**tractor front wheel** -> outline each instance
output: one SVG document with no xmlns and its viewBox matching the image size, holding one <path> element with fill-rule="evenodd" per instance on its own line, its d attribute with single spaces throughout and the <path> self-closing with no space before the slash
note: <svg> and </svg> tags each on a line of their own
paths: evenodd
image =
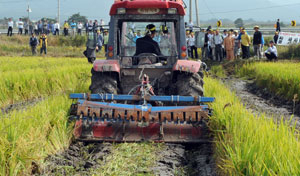
<svg viewBox="0 0 300 176">
<path fill-rule="evenodd" d="M 92 94 L 115 94 L 115 96 L 118 92 L 118 83 L 116 79 L 113 74 L 107 73 L 97 72 L 92 69 L 92 73 L 91 84 L 90 89 Z"/>
</svg>

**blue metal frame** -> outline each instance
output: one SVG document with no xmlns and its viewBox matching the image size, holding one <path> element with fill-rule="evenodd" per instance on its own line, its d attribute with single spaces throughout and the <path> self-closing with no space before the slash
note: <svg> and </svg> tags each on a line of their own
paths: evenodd
<svg viewBox="0 0 300 176">
<path fill-rule="evenodd" d="M 134 99 L 138 96 L 134 95 L 124 95 L 104 94 L 89 94 L 81 93 L 78 93 L 74 94 L 70 94 L 70 99 L 81 99 L 100 100 L 107 101 L 120 100 L 125 101 L 136 100 Z M 172 102 L 191 102 L 208 103 L 212 102 L 216 99 L 212 97 L 205 97 L 197 96 L 199 97 L 185 96 L 150 96 L 150 99 L 147 99 L 147 101 L 153 101 Z M 141 100 L 143 100 L 142 97 Z"/>
<path fill-rule="evenodd" d="M 150 110 L 152 111 L 150 112 L 159 112 L 176 110 L 180 110 L 182 109 L 183 111 L 187 109 L 188 106 L 152 106 L 151 104 L 143 105 L 137 105 L 121 104 L 113 103 L 99 102 L 95 102 L 93 101 L 94 104 L 102 105 L 108 108 L 122 108 L 128 110 L 137 110 L 141 111 L 146 112 Z M 201 105 L 202 110 L 208 110 L 209 107 L 206 105 Z M 79 105 L 81 105 L 87 100 L 78 100 Z"/>
</svg>

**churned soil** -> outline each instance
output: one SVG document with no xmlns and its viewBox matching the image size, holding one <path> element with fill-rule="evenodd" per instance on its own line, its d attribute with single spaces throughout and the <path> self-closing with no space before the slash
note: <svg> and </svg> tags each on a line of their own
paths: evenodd
<svg viewBox="0 0 300 176">
<path fill-rule="evenodd" d="M 80 142 L 78 141 L 71 144 L 68 149 L 60 153 L 53 155 L 49 156 L 45 161 L 43 168 L 40 168 L 40 175 L 47 175 L 51 176 L 62 175 L 76 175 L 85 176 L 91 175 L 92 171 L 100 167 L 106 163 L 106 158 L 111 152 L 112 148 L 112 144 L 108 143 L 92 143 Z"/>
</svg>

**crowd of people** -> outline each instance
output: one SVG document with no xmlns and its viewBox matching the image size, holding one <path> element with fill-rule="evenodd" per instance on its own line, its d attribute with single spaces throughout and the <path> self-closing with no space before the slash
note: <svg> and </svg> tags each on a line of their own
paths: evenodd
<svg viewBox="0 0 300 176">
<path fill-rule="evenodd" d="M 260 30 L 260 26 L 254 26 L 254 33 L 252 38 L 247 31 L 242 27 L 239 31 L 231 29 L 222 31 L 222 35 L 219 30 L 212 30 L 210 26 L 206 31 L 203 28 L 200 33 L 204 34 L 204 43 L 201 49 L 202 55 L 202 59 L 205 60 L 212 59 L 210 60 L 222 62 L 225 58 L 228 60 L 234 60 L 240 58 L 247 59 L 251 57 L 250 52 L 250 46 L 253 45 L 254 57 L 260 59 L 265 57 L 269 60 L 277 59 L 278 55 L 277 50 L 275 46 L 278 40 L 278 32 L 276 31 L 272 41 L 270 41 L 268 50 L 263 53 L 263 47 L 265 43 L 264 38 Z M 190 29 L 186 31 L 187 39 L 188 53 L 189 57 L 198 59 L 198 49 L 196 46 L 196 37 L 193 31 Z"/>
<path fill-rule="evenodd" d="M 36 23 L 30 22 L 21 18 L 19 18 L 19 20 L 15 22 L 11 19 L 9 19 L 8 23 L 8 27 L 7 36 L 12 36 L 15 24 L 18 30 L 18 35 L 33 35 L 31 34 L 40 35 L 44 34 L 48 35 L 51 34 L 56 35 L 60 35 L 61 27 L 59 23 L 57 22 L 53 23 L 46 20 L 40 20 Z M 78 21 L 80 22 L 75 22 L 73 19 L 70 23 L 66 20 L 63 25 L 63 35 L 66 36 L 70 35 L 73 36 L 78 35 L 82 35 L 84 30 L 87 32 L 90 25 L 92 25 L 97 28 L 103 32 L 103 27 L 106 23 L 101 19 L 99 22 L 95 20 L 91 22 L 88 21 L 84 22 Z"/>
</svg>

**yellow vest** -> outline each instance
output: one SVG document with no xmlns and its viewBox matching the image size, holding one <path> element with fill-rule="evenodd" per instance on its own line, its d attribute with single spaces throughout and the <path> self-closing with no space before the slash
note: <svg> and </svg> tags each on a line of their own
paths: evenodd
<svg viewBox="0 0 300 176">
<path fill-rule="evenodd" d="M 246 33 L 242 35 L 241 38 L 241 44 L 244 46 L 249 46 L 251 41 L 251 40 L 250 36 Z"/>
</svg>

